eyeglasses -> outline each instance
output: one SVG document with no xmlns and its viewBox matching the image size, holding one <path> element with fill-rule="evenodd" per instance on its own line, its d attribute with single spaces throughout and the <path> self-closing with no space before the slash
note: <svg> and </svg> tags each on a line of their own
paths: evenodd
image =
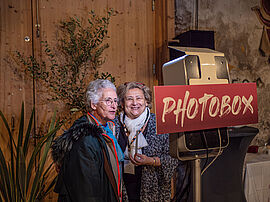
<svg viewBox="0 0 270 202">
<path fill-rule="evenodd" d="M 126 97 L 125 100 L 127 102 L 132 102 L 136 101 L 137 102 L 141 102 L 145 100 L 143 97 L 134 97 L 136 98 L 132 97 Z"/>
<path fill-rule="evenodd" d="M 118 105 L 118 100 L 116 97 L 114 100 L 111 98 L 105 98 L 104 100 L 100 100 L 100 101 L 105 102 L 107 106 L 112 106 L 113 102 L 117 107 Z"/>
</svg>

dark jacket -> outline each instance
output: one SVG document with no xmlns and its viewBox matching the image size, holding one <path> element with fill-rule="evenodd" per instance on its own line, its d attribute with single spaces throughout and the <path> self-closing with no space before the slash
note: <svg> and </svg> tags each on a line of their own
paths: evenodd
<svg viewBox="0 0 270 202">
<path fill-rule="evenodd" d="M 102 134 L 103 132 L 102 128 L 94 124 L 90 123 L 86 116 L 83 116 L 75 121 L 73 125 L 69 130 L 65 131 L 63 135 L 57 138 L 52 145 L 52 154 L 54 162 L 60 166 L 60 170 L 54 191 L 59 194 L 58 201 L 63 201 L 82 202 L 93 201 L 99 202 L 104 201 L 109 202 L 118 201 L 112 185 L 105 171 L 104 165 L 104 157 L 103 152 L 104 150 L 108 160 L 110 158 L 108 152 L 104 138 Z M 111 164 L 109 164 L 109 165 L 111 169 Z"/>
</svg>

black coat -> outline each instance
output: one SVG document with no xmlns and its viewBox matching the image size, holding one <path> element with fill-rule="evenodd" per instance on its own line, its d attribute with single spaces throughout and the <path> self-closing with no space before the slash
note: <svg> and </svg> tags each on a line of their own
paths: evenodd
<svg viewBox="0 0 270 202">
<path fill-rule="evenodd" d="M 102 128 L 94 124 L 89 123 L 87 117 L 83 116 L 74 122 L 73 126 L 61 136 L 55 140 L 52 146 L 52 154 L 54 162 L 61 166 L 54 192 L 59 193 L 58 201 L 86 202 L 88 201 L 95 202 L 109 202 L 118 201 L 115 193 L 104 168 L 104 158 L 102 148 L 103 148 L 108 159 L 109 157 L 105 141 L 102 135 L 103 131 Z"/>
</svg>

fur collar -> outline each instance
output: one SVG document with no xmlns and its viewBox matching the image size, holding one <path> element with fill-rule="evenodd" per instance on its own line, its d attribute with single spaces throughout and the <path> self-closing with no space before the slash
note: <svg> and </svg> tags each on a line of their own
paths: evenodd
<svg viewBox="0 0 270 202">
<path fill-rule="evenodd" d="M 71 150 L 74 143 L 79 139 L 85 136 L 90 136 L 88 135 L 97 136 L 95 137 L 100 136 L 103 132 L 102 128 L 92 123 L 90 123 L 86 116 L 82 116 L 81 118 L 77 119 L 71 127 L 71 128 L 66 131 L 60 136 L 56 138 L 53 142 L 51 147 L 52 151 L 52 156 L 53 160 L 56 164 L 61 165 L 65 154 Z"/>
</svg>

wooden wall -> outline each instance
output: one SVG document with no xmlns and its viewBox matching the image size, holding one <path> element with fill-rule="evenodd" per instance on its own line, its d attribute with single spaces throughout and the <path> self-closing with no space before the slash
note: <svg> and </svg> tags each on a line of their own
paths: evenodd
<svg viewBox="0 0 270 202">
<path fill-rule="evenodd" d="M 23 77 L 19 72 L 21 69 L 13 62 L 13 51 L 18 50 L 27 54 L 32 54 L 33 49 L 31 39 L 28 43 L 23 39 L 27 36 L 30 40 L 32 37 L 32 26 L 31 5 L 31 1 L 21 1 L 12 0 L 8 1 L 0 1 L 0 45 L 1 43 L 0 50 L 0 109 L 6 116 L 10 124 L 13 123 L 12 127 L 14 134 L 18 123 L 18 122 L 22 101 L 28 106 L 25 113 L 27 117 L 30 117 L 31 109 L 33 106 L 33 85 L 32 81 Z M 3 137 L 4 126 L 2 120 L 0 122 L 0 144 L 2 149 L 8 148 L 7 138 Z"/>
<path fill-rule="evenodd" d="M 56 27 L 59 23 L 59 21 L 70 16 L 86 17 L 89 11 L 93 10 L 99 15 L 105 15 L 107 9 L 112 8 L 116 11 L 116 15 L 111 18 L 109 26 L 109 37 L 108 42 L 110 46 L 105 52 L 106 61 L 103 65 L 101 71 L 107 71 L 116 77 L 116 85 L 128 81 L 136 81 L 143 82 L 151 88 L 155 85 L 162 81 L 161 72 L 161 65 L 168 60 L 167 40 L 174 37 L 174 0 L 60 0 L 56 1 L 54 0 L 1 0 L 0 3 L 0 75 L 0 109 L 7 117 L 9 123 L 14 119 L 14 132 L 16 132 L 21 104 L 24 100 L 26 110 L 25 115 L 28 120 L 33 106 L 36 108 L 35 123 L 35 133 L 57 105 L 56 103 L 45 103 L 43 98 L 47 96 L 32 79 L 26 78 L 19 73 L 23 69 L 11 59 L 14 57 L 14 51 L 18 50 L 26 55 L 33 55 L 37 57 L 42 57 L 42 52 L 41 41 L 47 40 L 50 44 L 54 44 L 56 40 Z M 0 145 L 6 149 L 7 143 L 2 122 L 0 122 Z"/>
</svg>

